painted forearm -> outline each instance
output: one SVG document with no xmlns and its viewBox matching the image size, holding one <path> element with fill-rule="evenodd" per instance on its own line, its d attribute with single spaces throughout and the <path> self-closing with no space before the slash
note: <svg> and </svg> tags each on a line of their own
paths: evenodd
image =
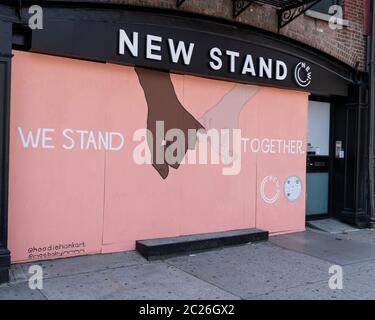
<svg viewBox="0 0 375 320">
<path fill-rule="evenodd" d="M 256 86 L 240 84 L 236 84 L 220 101 L 217 105 L 217 108 L 222 109 L 230 108 L 232 112 L 237 113 L 241 112 L 245 105 L 250 101 L 252 97 L 254 97 L 258 90 L 258 87 Z"/>
<path fill-rule="evenodd" d="M 135 70 L 138 76 L 141 85 L 144 91 L 145 96 L 148 103 L 148 107 L 151 108 L 154 106 L 162 104 L 164 109 L 168 109 L 173 105 L 173 101 L 177 100 L 174 87 L 170 77 L 170 73 L 136 67 Z"/>
</svg>

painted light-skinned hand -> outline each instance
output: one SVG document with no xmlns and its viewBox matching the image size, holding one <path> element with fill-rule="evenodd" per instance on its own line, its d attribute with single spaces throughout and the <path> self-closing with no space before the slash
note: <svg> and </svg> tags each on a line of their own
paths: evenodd
<svg viewBox="0 0 375 320">
<path fill-rule="evenodd" d="M 229 162 L 237 156 L 234 154 L 233 133 L 233 129 L 239 129 L 239 118 L 242 110 L 251 100 L 256 95 L 259 90 L 258 86 L 240 84 L 236 84 L 220 101 L 206 112 L 198 121 L 205 127 L 206 131 L 213 129 L 217 130 L 221 136 L 221 143 L 210 143 L 213 150 L 222 156 L 224 161 Z"/>
</svg>

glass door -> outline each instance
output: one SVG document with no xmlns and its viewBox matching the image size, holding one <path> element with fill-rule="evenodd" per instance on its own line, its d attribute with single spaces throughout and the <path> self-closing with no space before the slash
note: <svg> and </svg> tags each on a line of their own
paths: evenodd
<svg viewBox="0 0 375 320">
<path fill-rule="evenodd" d="M 329 174 L 330 140 L 330 103 L 317 101 L 309 101 L 308 114 L 308 146 L 307 167 L 306 190 L 306 210 L 307 218 L 310 219 L 316 218 L 320 216 L 328 215 L 329 193 Z"/>
</svg>

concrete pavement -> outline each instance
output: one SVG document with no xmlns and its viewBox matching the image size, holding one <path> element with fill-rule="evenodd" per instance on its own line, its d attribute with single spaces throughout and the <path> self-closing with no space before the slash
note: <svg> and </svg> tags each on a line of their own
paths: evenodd
<svg viewBox="0 0 375 320">
<path fill-rule="evenodd" d="M 0 299 L 215 299 L 375 299 L 375 230 L 363 230 L 337 235 L 332 235 L 318 231 L 308 230 L 303 233 L 273 237 L 266 243 L 250 244 L 166 259 L 162 261 L 148 262 L 135 252 L 89 256 L 42 262 L 38 264 L 44 268 L 43 290 L 30 290 L 28 286 L 28 271 L 31 264 L 15 265 L 11 271 L 12 281 L 8 284 L 0 286 Z M 343 267 L 343 290 L 330 290 L 328 283 L 330 278 L 329 269 L 334 263 Z"/>
</svg>

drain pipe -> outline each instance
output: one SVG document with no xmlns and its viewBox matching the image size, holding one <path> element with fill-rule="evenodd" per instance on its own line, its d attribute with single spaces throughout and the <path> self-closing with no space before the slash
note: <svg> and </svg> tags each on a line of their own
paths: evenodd
<svg viewBox="0 0 375 320">
<path fill-rule="evenodd" d="M 369 184 L 370 220 L 370 227 L 375 228 L 375 157 L 375 148 L 374 144 L 375 140 L 375 0 L 371 0 L 371 34 L 368 38 L 369 48 L 368 62 L 369 72 L 369 92 L 370 96 L 369 103 L 369 167 Z"/>
</svg>

